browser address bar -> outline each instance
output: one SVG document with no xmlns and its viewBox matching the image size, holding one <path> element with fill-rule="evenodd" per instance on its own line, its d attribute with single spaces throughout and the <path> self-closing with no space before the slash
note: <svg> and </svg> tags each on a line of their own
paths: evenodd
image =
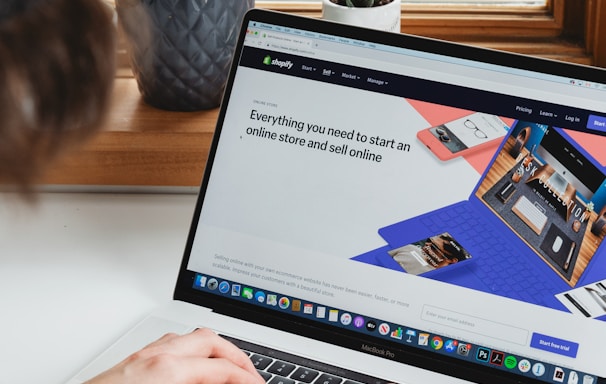
<svg viewBox="0 0 606 384">
<path fill-rule="evenodd" d="M 313 45 L 313 41 L 314 40 L 290 34 L 286 34 L 274 32 L 262 32 L 260 38 L 263 45 L 273 49 L 280 49 L 293 52 L 312 54 Z"/>
</svg>

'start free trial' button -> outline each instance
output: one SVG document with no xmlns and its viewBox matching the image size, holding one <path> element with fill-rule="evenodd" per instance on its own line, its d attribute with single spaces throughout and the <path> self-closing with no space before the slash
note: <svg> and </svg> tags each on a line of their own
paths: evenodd
<svg viewBox="0 0 606 384">
<path fill-rule="evenodd" d="M 553 337 L 537 333 L 533 333 L 530 345 L 531 347 L 558 354 L 574 358 L 576 358 L 579 346 L 579 344 L 574 342 L 568 341 Z"/>
</svg>

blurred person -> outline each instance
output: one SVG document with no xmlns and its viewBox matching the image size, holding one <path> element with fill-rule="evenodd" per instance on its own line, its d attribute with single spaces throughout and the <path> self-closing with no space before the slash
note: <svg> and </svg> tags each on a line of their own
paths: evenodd
<svg viewBox="0 0 606 384">
<path fill-rule="evenodd" d="M 62 152 L 81 143 L 96 133 L 103 124 L 109 105 L 115 71 L 115 29 L 112 10 L 99 0 L 1 0 L 0 10 L 0 183 L 16 185 L 25 196 L 31 196 L 34 184 L 43 174 L 46 167 Z M 99 376 L 90 380 L 88 384 L 146 383 L 198 384 L 213 383 L 264 383 L 249 358 L 235 346 L 208 329 L 200 329 L 185 335 L 168 334 L 137 352 Z"/>
</svg>

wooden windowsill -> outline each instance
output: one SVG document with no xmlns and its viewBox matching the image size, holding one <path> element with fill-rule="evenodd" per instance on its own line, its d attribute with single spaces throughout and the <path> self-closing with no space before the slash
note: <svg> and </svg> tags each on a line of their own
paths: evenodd
<svg viewBox="0 0 606 384">
<path fill-rule="evenodd" d="M 42 184 L 85 186 L 150 186 L 165 187 L 169 186 L 194 187 L 199 186 L 216 123 L 218 109 L 198 112 L 176 112 L 160 110 L 147 105 L 142 101 L 134 78 L 117 78 L 114 87 L 113 103 L 105 128 L 89 142 L 79 149 L 66 154 L 48 170 Z"/>
</svg>

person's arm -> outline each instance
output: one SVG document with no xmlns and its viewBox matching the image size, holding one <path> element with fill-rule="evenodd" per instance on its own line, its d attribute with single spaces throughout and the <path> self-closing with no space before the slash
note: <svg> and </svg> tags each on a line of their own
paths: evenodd
<svg viewBox="0 0 606 384">
<path fill-rule="evenodd" d="M 199 329 L 191 333 L 183 335 L 168 334 L 127 358 L 116 366 L 87 382 L 86 384 L 112 384 L 125 383 L 164 384 L 168 383 L 175 384 L 260 384 L 265 382 L 256 371 L 250 359 L 234 345 L 207 329 Z"/>
</svg>

